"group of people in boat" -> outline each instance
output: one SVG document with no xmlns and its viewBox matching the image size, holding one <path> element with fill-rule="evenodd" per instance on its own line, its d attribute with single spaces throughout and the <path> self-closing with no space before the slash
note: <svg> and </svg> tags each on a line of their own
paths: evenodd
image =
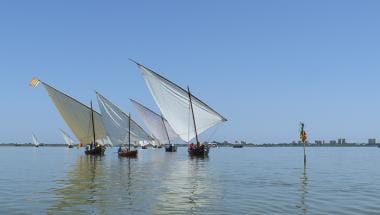
<svg viewBox="0 0 380 215">
<path fill-rule="evenodd" d="M 188 149 L 191 150 L 195 150 L 201 148 L 199 149 L 204 149 L 205 145 L 203 144 L 199 145 L 199 146 L 198 148 L 197 144 L 191 143 L 190 145 L 189 143 Z"/>
<path fill-rule="evenodd" d="M 97 142 L 93 143 L 92 141 L 92 143 L 87 145 L 86 148 L 87 151 L 90 151 L 100 147 L 102 146 Z"/>
</svg>

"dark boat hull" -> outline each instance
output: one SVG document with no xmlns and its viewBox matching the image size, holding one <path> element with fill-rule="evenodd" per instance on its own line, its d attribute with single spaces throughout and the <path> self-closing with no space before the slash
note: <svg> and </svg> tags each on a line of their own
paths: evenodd
<svg viewBox="0 0 380 215">
<path fill-rule="evenodd" d="M 96 147 L 92 149 L 86 150 L 85 153 L 87 155 L 104 155 L 105 149 L 106 148 L 102 146 L 100 147 Z"/>
<path fill-rule="evenodd" d="M 243 148 L 243 145 L 233 145 L 233 148 Z"/>
<path fill-rule="evenodd" d="M 69 145 L 68 148 L 74 148 L 74 146 L 73 145 Z"/>
<path fill-rule="evenodd" d="M 177 146 L 173 145 L 169 145 L 171 146 L 166 146 L 165 149 L 166 152 L 176 152 L 177 150 Z"/>
<path fill-rule="evenodd" d="M 118 155 L 121 157 L 137 157 L 138 152 L 137 150 L 133 150 L 129 151 L 125 150 L 126 151 L 122 151 L 118 152 Z"/>
<path fill-rule="evenodd" d="M 204 157 L 208 156 L 209 152 L 209 147 L 204 145 L 200 145 L 202 146 L 198 146 L 190 147 L 188 148 L 188 152 L 190 156 L 199 157 Z"/>
<path fill-rule="evenodd" d="M 149 147 L 145 146 L 140 147 L 143 149 L 147 149 Z"/>
</svg>

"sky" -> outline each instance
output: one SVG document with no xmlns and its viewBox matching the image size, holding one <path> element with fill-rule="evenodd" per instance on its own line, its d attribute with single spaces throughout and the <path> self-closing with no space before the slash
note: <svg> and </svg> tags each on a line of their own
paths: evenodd
<svg viewBox="0 0 380 215">
<path fill-rule="evenodd" d="M 366 142 L 368 138 L 380 138 L 380 98 L 379 94 L 380 66 L 380 1 L 321 0 L 317 1 L 232 0 L 156 1 L 84 1 L 71 0 L 59 1 L 36 1 L 2 0 L 0 4 L 0 72 L 2 80 L 0 87 L 0 142 L 31 142 L 31 136 L 34 132 L 42 142 L 63 142 L 58 129 L 62 128 L 72 134 L 59 114 L 43 87 L 32 88 L 28 86 L 29 80 L 35 76 L 84 103 L 89 104 L 91 100 L 96 100 L 95 89 L 127 112 L 131 112 L 141 122 L 129 101 L 130 97 L 157 111 L 158 110 L 138 69 L 128 58 L 138 61 L 183 87 L 190 86 L 192 93 L 227 118 L 228 122 L 219 125 L 202 135 L 203 141 L 218 140 L 242 140 L 255 143 L 288 142 L 298 139 L 299 122 L 303 121 L 310 140 L 346 138 L 348 142 Z"/>
</svg>

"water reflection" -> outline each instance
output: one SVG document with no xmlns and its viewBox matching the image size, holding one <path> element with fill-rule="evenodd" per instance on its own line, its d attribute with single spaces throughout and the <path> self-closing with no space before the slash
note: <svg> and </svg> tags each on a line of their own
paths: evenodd
<svg viewBox="0 0 380 215">
<path fill-rule="evenodd" d="M 300 208 L 302 212 L 302 214 L 307 214 L 308 210 L 308 207 L 306 201 L 307 196 L 308 192 L 308 182 L 307 171 L 306 164 L 304 164 L 303 170 L 300 180 L 301 178 L 301 187 L 300 191 L 301 195 L 301 204 Z"/>
<path fill-rule="evenodd" d="M 208 168 L 208 159 L 193 158 L 193 159 L 184 160 L 177 162 L 177 165 L 169 166 L 168 170 L 168 175 L 161 185 L 161 189 L 165 189 L 157 199 L 157 203 L 154 209 L 154 214 L 193 214 L 200 213 L 206 207 L 210 207 L 215 203 L 215 199 L 219 196 L 218 192 L 220 191 L 212 182 L 210 175 L 210 171 Z"/>
<path fill-rule="evenodd" d="M 68 179 L 60 181 L 64 188 L 54 190 L 59 198 L 59 201 L 47 211 L 50 214 L 54 214 L 58 212 L 72 211 L 76 211 L 79 213 L 87 213 L 96 211 L 104 215 L 104 212 L 101 206 L 102 202 L 101 200 L 102 196 L 100 192 L 104 189 L 105 184 L 101 180 L 103 176 L 103 166 L 101 165 L 102 157 L 98 156 L 79 156 L 74 169 L 70 172 Z M 94 208 L 97 205 L 101 207 Z M 99 203 L 101 204 L 94 204 Z"/>
</svg>

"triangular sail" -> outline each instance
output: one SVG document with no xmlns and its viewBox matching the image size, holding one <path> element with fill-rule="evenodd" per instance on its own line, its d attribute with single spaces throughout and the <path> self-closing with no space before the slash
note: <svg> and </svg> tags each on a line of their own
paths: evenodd
<svg viewBox="0 0 380 215">
<path fill-rule="evenodd" d="M 160 142 L 158 143 L 164 144 L 169 142 L 169 140 L 173 140 L 178 137 L 178 136 L 165 118 L 162 116 L 154 112 L 136 101 L 131 99 L 131 101 L 134 106 L 135 107 L 142 118 L 146 126 L 153 135 L 155 139 L 156 139 Z"/>
<path fill-rule="evenodd" d="M 190 104 L 188 91 L 187 91 L 153 71 L 140 64 L 137 64 L 141 71 L 151 93 L 161 112 L 178 135 L 185 141 L 189 141 L 196 136 L 191 114 L 190 109 Z M 205 131 L 209 128 L 221 122 L 227 121 L 225 118 L 199 99 L 192 95 L 191 95 L 194 113 L 198 134 L 199 134 Z"/>
<path fill-rule="evenodd" d="M 97 97 L 99 106 L 103 117 L 102 119 L 108 135 L 113 145 L 128 145 L 129 123 L 129 116 L 125 114 L 125 113 L 103 96 L 97 92 Z M 131 144 L 136 141 L 141 141 L 145 140 L 150 142 L 152 139 L 149 134 L 142 129 L 134 120 L 130 120 L 131 124 Z"/>
<path fill-rule="evenodd" d="M 43 82 L 41 82 L 44 86 L 55 105 L 63 118 L 77 138 L 82 144 L 90 144 L 93 140 L 93 130 L 91 116 L 91 109 L 87 106 L 83 104 L 69 96 L 61 92 L 47 84 Z M 95 128 L 96 140 L 101 140 L 106 138 L 106 133 L 101 120 L 102 116 L 98 113 L 94 111 L 94 122 Z"/>
<path fill-rule="evenodd" d="M 71 135 L 69 135 L 64 131 L 61 129 L 60 130 L 62 135 L 64 139 L 66 144 L 69 146 L 73 145 L 74 144 L 74 140 L 69 136 Z"/>
<path fill-rule="evenodd" d="M 38 141 L 36 136 L 34 135 L 36 134 L 32 134 L 33 143 L 35 146 L 39 146 L 40 145 L 39 141 Z"/>
</svg>

